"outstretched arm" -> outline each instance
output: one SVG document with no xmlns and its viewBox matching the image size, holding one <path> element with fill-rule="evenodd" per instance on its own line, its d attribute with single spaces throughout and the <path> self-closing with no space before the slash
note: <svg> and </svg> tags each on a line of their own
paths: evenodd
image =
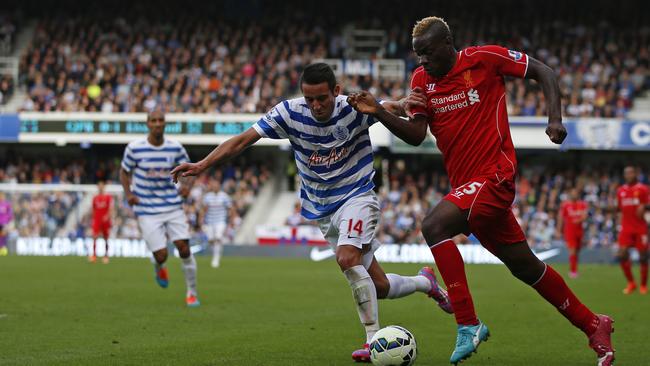
<svg viewBox="0 0 650 366">
<path fill-rule="evenodd" d="M 178 182 L 178 179 L 182 177 L 197 176 L 209 167 L 213 165 L 220 164 L 240 154 L 245 149 L 258 141 L 261 137 L 255 129 L 251 127 L 243 133 L 229 139 L 214 149 L 210 154 L 200 161 L 196 163 L 184 163 L 174 168 L 171 172 L 174 182 Z"/>
<path fill-rule="evenodd" d="M 409 144 L 416 146 L 420 145 L 425 140 L 428 124 L 425 116 L 417 115 L 408 122 L 397 116 L 391 113 L 385 108 L 377 102 L 373 95 L 366 91 L 352 94 L 348 97 L 348 103 L 360 113 L 371 115 L 377 119 L 395 135 Z"/>
<path fill-rule="evenodd" d="M 566 137 L 567 132 L 562 123 L 560 91 L 556 76 L 552 69 L 548 66 L 532 57 L 528 56 L 528 67 L 525 78 L 537 81 L 541 86 L 544 95 L 547 102 L 549 119 L 546 134 L 550 137 L 551 141 L 557 144 L 561 144 Z"/>
</svg>

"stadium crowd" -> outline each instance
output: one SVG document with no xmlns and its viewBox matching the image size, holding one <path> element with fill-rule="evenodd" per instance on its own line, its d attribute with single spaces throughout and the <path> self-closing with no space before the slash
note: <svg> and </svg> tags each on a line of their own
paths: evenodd
<svg viewBox="0 0 650 366">
<path fill-rule="evenodd" d="M 307 18 L 303 13 L 290 14 L 290 1 L 266 16 L 246 20 L 226 18 L 222 15 L 207 17 L 183 13 L 170 19 L 152 16 L 145 18 L 136 12 L 128 17 L 85 16 L 45 17 L 39 21 L 32 43 L 23 55 L 21 62 L 21 84 L 27 86 L 29 97 L 22 106 L 22 110 L 128 112 L 147 110 L 163 104 L 169 111 L 219 113 L 248 112 L 263 113 L 280 100 L 299 94 L 298 76 L 303 66 L 316 58 L 342 58 L 349 43 L 345 33 L 353 25 L 361 29 L 383 29 L 386 33 L 383 57 L 405 60 L 407 75 L 399 82 L 349 74 L 340 80 L 346 93 L 366 88 L 382 99 L 402 97 L 407 89 L 411 71 L 418 65 L 410 44 L 410 30 L 417 14 L 395 18 L 386 3 L 374 4 L 367 17 L 360 19 L 323 9 L 319 19 Z M 527 52 L 551 66 L 556 72 L 561 84 L 566 116 L 622 117 L 631 107 L 635 96 L 650 88 L 649 65 L 650 28 L 635 16 L 618 25 L 601 19 L 596 11 L 577 14 L 561 6 L 552 12 L 531 13 L 476 3 L 477 13 L 467 14 L 462 7 L 447 5 L 435 10 L 445 16 L 455 34 L 455 43 L 459 48 L 474 44 L 498 44 Z M 514 115 L 539 116 L 546 114 L 545 101 L 539 87 L 523 80 L 511 80 L 507 85 L 510 113 Z M 497 22 L 499 16 L 509 21 Z"/>
</svg>

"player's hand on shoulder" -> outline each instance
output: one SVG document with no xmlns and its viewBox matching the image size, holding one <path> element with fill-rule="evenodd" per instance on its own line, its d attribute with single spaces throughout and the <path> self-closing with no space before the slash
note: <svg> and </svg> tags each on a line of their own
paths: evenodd
<svg viewBox="0 0 650 366">
<path fill-rule="evenodd" d="M 127 201 L 130 206 L 132 206 L 140 202 L 138 198 L 135 194 L 131 193 L 130 192 L 127 196 Z"/>
<path fill-rule="evenodd" d="M 567 132 L 566 129 L 560 121 L 549 122 L 546 129 L 546 133 L 549 137 L 552 142 L 556 144 L 561 144 L 567 136 Z"/>
<path fill-rule="evenodd" d="M 174 168 L 171 172 L 172 177 L 174 183 L 178 183 L 179 179 L 183 177 L 192 176 L 196 176 L 200 174 L 203 170 L 202 166 L 198 163 L 182 163 Z"/>
<path fill-rule="evenodd" d="M 347 101 L 353 108 L 359 112 L 364 114 L 368 114 L 372 115 L 377 113 L 383 108 L 377 101 L 372 94 L 366 91 L 362 91 L 357 93 L 353 93 L 349 95 Z"/>
<path fill-rule="evenodd" d="M 426 94 L 421 87 L 415 87 L 409 94 L 407 97 L 400 100 L 401 107 L 403 108 L 407 117 L 412 118 L 415 116 L 411 111 L 415 108 L 427 108 L 427 98 Z"/>
</svg>

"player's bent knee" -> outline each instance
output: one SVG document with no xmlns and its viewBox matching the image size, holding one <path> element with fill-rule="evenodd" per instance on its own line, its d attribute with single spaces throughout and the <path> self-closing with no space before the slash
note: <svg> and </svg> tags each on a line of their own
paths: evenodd
<svg viewBox="0 0 650 366">
<path fill-rule="evenodd" d="M 443 225 L 441 220 L 436 217 L 429 215 L 423 220 L 422 227 L 422 233 L 426 241 L 431 244 L 436 243 L 442 240 L 447 239 L 451 236 L 446 230 L 445 225 Z"/>
<path fill-rule="evenodd" d="M 162 249 L 153 253 L 155 259 L 157 263 L 161 264 L 165 262 L 168 256 L 167 249 Z"/>
<path fill-rule="evenodd" d="M 180 241 L 174 243 L 178 249 L 179 255 L 182 258 L 188 258 L 191 254 L 191 252 L 188 241 Z"/>
<path fill-rule="evenodd" d="M 361 264 L 361 256 L 362 258 L 361 250 L 353 246 L 344 246 L 347 248 L 339 247 L 337 250 L 336 255 L 336 259 L 338 264 L 342 271 L 344 271 L 348 269 Z"/>
</svg>

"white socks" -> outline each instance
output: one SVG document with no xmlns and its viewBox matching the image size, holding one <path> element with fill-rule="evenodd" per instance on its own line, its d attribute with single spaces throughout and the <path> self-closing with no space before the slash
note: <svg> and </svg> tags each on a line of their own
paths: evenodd
<svg viewBox="0 0 650 366">
<path fill-rule="evenodd" d="M 343 272 L 349 283 L 352 290 L 354 299 L 357 306 L 359 317 L 366 330 L 367 340 L 369 344 L 371 339 L 380 328 L 378 318 L 378 301 L 375 286 L 369 274 L 363 265 L 358 265 L 348 269 Z"/>
<path fill-rule="evenodd" d="M 425 277 L 420 275 L 414 276 L 403 276 L 391 273 L 386 274 L 390 287 L 386 298 L 392 299 L 404 297 L 414 293 L 415 291 L 427 293 L 431 290 L 431 282 Z"/>
<path fill-rule="evenodd" d="M 215 268 L 219 267 L 220 263 L 220 259 L 222 251 L 222 245 L 219 243 L 215 244 L 213 244 L 213 255 L 211 265 L 214 269 Z"/>
<path fill-rule="evenodd" d="M 190 295 L 195 296 L 197 295 L 196 283 L 197 281 L 197 266 L 195 258 L 192 253 L 188 258 L 181 258 L 182 269 L 184 273 L 187 289 L 187 295 L 190 296 Z"/>
</svg>

